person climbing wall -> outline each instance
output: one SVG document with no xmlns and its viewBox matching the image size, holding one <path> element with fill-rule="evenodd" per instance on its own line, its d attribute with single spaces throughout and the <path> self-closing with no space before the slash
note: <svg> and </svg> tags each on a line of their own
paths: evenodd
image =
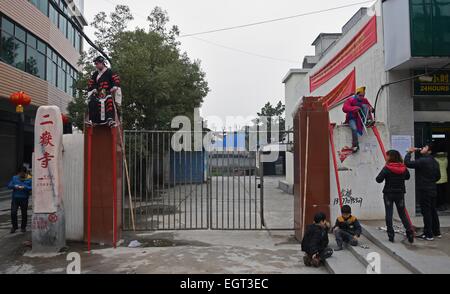
<svg viewBox="0 0 450 294">
<path fill-rule="evenodd" d="M 346 123 L 348 123 L 352 131 L 352 149 L 353 153 L 357 153 L 360 149 L 359 144 L 359 139 L 358 137 L 363 135 L 364 126 L 369 127 L 373 125 L 374 123 L 372 116 L 373 108 L 367 98 L 365 98 L 366 91 L 366 87 L 362 87 L 357 89 L 356 94 L 348 99 L 345 103 L 343 107 L 343 112 L 346 113 Z"/>
</svg>

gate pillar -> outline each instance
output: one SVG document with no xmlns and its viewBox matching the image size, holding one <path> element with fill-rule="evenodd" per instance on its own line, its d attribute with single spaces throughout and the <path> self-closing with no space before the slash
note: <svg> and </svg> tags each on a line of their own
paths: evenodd
<svg viewBox="0 0 450 294">
<path fill-rule="evenodd" d="M 121 217 L 122 207 L 122 152 L 119 136 L 113 136 L 111 129 L 105 126 L 96 126 L 90 130 L 88 128 L 85 133 L 85 155 L 84 162 L 85 170 L 84 213 L 84 238 L 86 242 L 90 243 L 114 245 L 115 241 L 120 240 L 120 234 L 122 223 Z M 116 188 L 113 184 L 113 177 L 114 169 L 113 158 L 116 160 Z M 91 159 L 89 162 L 89 140 L 91 143 Z M 116 149 L 116 156 L 113 157 L 113 149 Z M 116 128 L 115 132 L 121 131 Z M 89 196 L 89 185 L 91 190 Z M 89 167 L 91 171 L 89 175 Z"/>
<path fill-rule="evenodd" d="M 304 231 L 309 224 L 313 223 L 314 215 L 318 212 L 323 212 L 330 218 L 330 162 L 329 139 L 329 117 L 327 109 L 318 101 L 320 97 L 303 97 L 301 105 L 294 116 L 294 217 L 295 235 L 298 241 L 302 240 Z"/>
</svg>

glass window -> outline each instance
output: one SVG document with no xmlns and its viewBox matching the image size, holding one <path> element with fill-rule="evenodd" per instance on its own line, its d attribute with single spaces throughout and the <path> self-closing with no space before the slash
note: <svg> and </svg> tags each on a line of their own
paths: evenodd
<svg viewBox="0 0 450 294">
<path fill-rule="evenodd" d="M 59 28 L 63 34 L 63 35 L 67 37 L 67 20 L 64 16 L 60 15 L 59 16 Z"/>
<path fill-rule="evenodd" d="M 438 56 L 450 56 L 450 4 L 448 1 L 416 0 L 410 0 L 411 30 L 411 47 L 412 55 L 416 57 L 419 56 L 423 57 Z"/>
<path fill-rule="evenodd" d="M 81 53 L 82 48 L 81 45 L 81 37 L 79 33 L 76 33 L 75 36 L 75 48 L 77 52 Z"/>
<path fill-rule="evenodd" d="M 33 36 L 31 34 L 27 34 L 27 45 L 33 48 L 37 48 L 37 39 Z"/>
<path fill-rule="evenodd" d="M 48 9 L 49 5 L 48 0 L 40 0 L 38 1 L 39 3 L 38 7 L 41 12 L 47 16 L 48 16 Z"/>
<path fill-rule="evenodd" d="M 28 46 L 27 51 L 27 56 L 26 71 L 31 74 L 36 76 L 42 79 L 45 79 L 45 63 L 46 59 L 44 55 L 35 49 Z"/>
<path fill-rule="evenodd" d="M 67 36 L 69 41 L 71 42 L 72 46 L 74 46 L 75 29 L 74 28 L 69 22 L 68 27 L 68 32 Z"/>
<path fill-rule="evenodd" d="M 46 44 L 38 40 L 37 43 L 37 47 L 38 51 L 42 53 L 42 54 L 46 54 L 46 46 L 47 48 Z"/>
<path fill-rule="evenodd" d="M 63 91 L 66 91 L 66 74 L 63 68 L 59 67 L 58 70 L 58 88 Z"/>
<path fill-rule="evenodd" d="M 25 44 L 16 39 L 11 35 L 10 35 L 2 31 L 0 57 L 2 61 L 15 67 L 22 70 L 25 70 Z"/>
<path fill-rule="evenodd" d="M 49 5 L 49 17 L 52 22 L 55 26 L 58 26 L 58 14 L 55 8 L 51 5 Z"/>
<path fill-rule="evenodd" d="M 14 35 L 14 24 L 5 18 L 2 18 L 2 30 L 10 34 L 10 35 Z"/>
<path fill-rule="evenodd" d="M 49 57 L 47 60 L 47 80 L 48 82 L 56 87 L 57 85 L 57 66 Z"/>
<path fill-rule="evenodd" d="M 24 42 L 26 42 L 26 34 L 25 30 L 24 30 L 21 28 L 17 26 L 15 26 L 15 37 L 21 41 Z"/>
</svg>

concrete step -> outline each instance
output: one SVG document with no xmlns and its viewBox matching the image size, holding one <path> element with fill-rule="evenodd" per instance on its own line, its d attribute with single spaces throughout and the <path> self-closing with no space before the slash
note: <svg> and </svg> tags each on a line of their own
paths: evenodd
<svg viewBox="0 0 450 294">
<path fill-rule="evenodd" d="M 0 200 L 10 199 L 11 197 L 11 193 L 13 193 L 9 190 L 0 190 Z"/>
<path fill-rule="evenodd" d="M 380 274 L 412 274 L 413 272 L 381 248 L 364 236 L 361 236 L 360 241 L 360 246 L 348 246 L 348 250 L 365 266 L 369 266 L 368 256 L 372 253 L 377 253 L 380 257 Z"/>
<path fill-rule="evenodd" d="M 389 242 L 386 233 L 377 229 L 377 227 L 367 225 L 363 225 L 363 233 L 369 240 L 411 272 L 417 274 L 441 274 L 450 273 L 450 257 L 446 254 L 438 249 L 435 243 L 426 241 L 416 240 L 414 244 L 410 244 L 405 240 L 401 240 L 404 238 L 397 235 L 397 239 L 395 243 Z"/>
<path fill-rule="evenodd" d="M 334 252 L 333 256 L 325 261 L 325 265 L 328 271 L 332 274 L 366 274 L 366 268 L 351 252 L 347 250 L 342 251 Z"/>
</svg>

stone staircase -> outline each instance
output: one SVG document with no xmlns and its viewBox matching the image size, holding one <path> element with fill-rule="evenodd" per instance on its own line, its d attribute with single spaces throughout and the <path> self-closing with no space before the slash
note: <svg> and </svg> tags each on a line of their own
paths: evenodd
<svg viewBox="0 0 450 294">
<path fill-rule="evenodd" d="M 412 245 L 407 242 L 402 236 L 397 235 L 396 243 L 392 243 L 387 240 L 386 233 L 373 226 L 363 226 L 363 234 L 360 239 L 360 246 L 354 247 L 348 246 L 344 251 L 335 252 L 331 258 L 326 261 L 326 267 L 331 274 L 360 274 L 375 273 L 369 264 L 370 254 L 377 254 L 380 258 L 380 274 L 439 274 L 450 273 L 450 257 L 438 249 L 435 244 L 428 242 L 418 240 Z M 334 244 L 334 237 L 330 236 L 331 244 Z"/>
</svg>

